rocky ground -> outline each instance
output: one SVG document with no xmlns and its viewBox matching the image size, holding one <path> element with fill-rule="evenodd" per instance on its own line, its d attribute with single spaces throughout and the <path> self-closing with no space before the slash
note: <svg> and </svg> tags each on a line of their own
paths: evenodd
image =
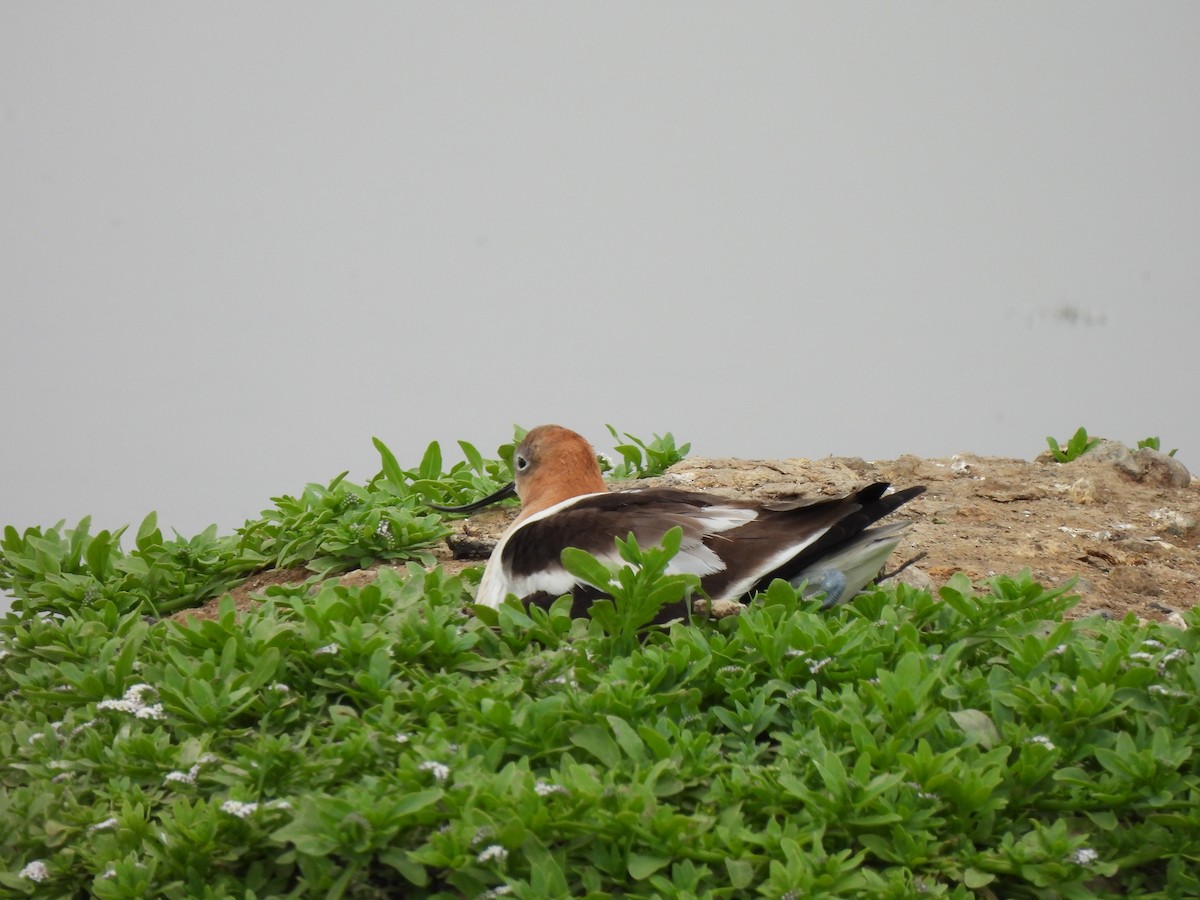
<svg viewBox="0 0 1200 900">
<path fill-rule="evenodd" d="M 1072 463 L 1060 464 L 1046 454 L 1033 461 L 966 455 L 934 460 L 902 455 L 898 460 L 869 462 L 857 458 L 795 459 L 772 461 L 688 458 L 660 478 L 637 482 L 636 487 L 671 486 L 761 500 L 840 495 L 871 481 L 886 480 L 900 487 L 922 483 L 928 490 L 894 515 L 913 522 L 892 560 L 893 565 L 919 555 L 920 559 L 897 577 L 919 586 L 938 586 L 960 570 L 973 579 L 1028 570 L 1043 584 L 1055 585 L 1076 577 L 1075 591 L 1083 596 L 1075 614 L 1097 613 L 1119 617 L 1131 612 L 1147 619 L 1165 619 L 1200 602 L 1200 486 L 1179 462 L 1153 450 L 1131 451 L 1119 444 L 1106 442 Z M 455 523 L 455 533 L 439 551 L 443 564 L 454 569 L 480 564 L 515 511 L 498 509 Z M 250 596 L 270 584 L 304 579 L 310 573 L 297 569 L 260 573 L 233 593 L 242 606 L 253 601 Z M 343 575 L 345 582 L 361 583 L 375 577 L 371 570 Z M 217 603 L 185 613 L 205 617 L 214 615 Z"/>
</svg>

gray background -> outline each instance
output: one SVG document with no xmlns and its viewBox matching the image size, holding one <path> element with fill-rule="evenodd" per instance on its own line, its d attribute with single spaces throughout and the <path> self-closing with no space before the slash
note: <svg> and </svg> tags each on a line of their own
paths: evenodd
<svg viewBox="0 0 1200 900">
<path fill-rule="evenodd" d="M 94 514 L 96 528 L 137 522 L 150 510 L 187 535 L 215 521 L 228 531 L 267 506 L 269 497 L 348 470 L 362 480 L 378 469 L 372 434 L 413 465 L 430 439 L 469 439 L 489 453 L 520 423 L 562 422 L 609 448 L 606 421 L 639 435 L 671 430 L 697 454 L 757 457 L 979 453 L 1031 457 L 1078 426 L 1128 442 L 1156 433 L 1194 468 L 1200 464 L 1196 345 L 1200 316 L 1200 3 L 823 4 L 629 3 L 5 3 L 0 6 L 0 375 L 3 379 L 0 522 L 24 527 Z"/>
</svg>

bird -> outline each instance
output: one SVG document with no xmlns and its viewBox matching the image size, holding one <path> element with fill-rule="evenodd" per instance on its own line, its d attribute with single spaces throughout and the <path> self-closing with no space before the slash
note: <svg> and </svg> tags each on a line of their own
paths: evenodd
<svg viewBox="0 0 1200 900">
<path fill-rule="evenodd" d="M 611 491 L 604 481 L 594 449 L 580 434 L 559 425 L 541 425 L 528 431 L 512 455 L 514 480 L 486 498 L 460 506 L 428 505 L 441 512 L 469 514 L 515 494 L 522 501 L 519 514 L 502 535 L 488 559 L 474 602 L 495 609 L 510 595 L 545 608 L 565 593 L 572 595 L 572 617 L 583 617 L 593 600 L 607 595 L 568 572 L 560 560 L 563 548 L 581 548 L 608 565 L 622 566 L 614 540 L 632 534 L 642 547 L 656 546 L 673 526 L 682 528 L 682 545 L 666 572 L 699 575 L 701 588 L 713 605 L 743 604 L 778 577 L 805 589 L 805 595 L 824 594 L 823 609 L 852 599 L 879 574 L 910 521 L 869 527 L 925 490 L 919 485 L 888 493 L 890 484 L 878 481 L 839 498 L 757 502 L 674 488 L 657 488 Z M 683 602 L 664 607 L 656 621 L 661 623 L 684 616 Z"/>
</svg>

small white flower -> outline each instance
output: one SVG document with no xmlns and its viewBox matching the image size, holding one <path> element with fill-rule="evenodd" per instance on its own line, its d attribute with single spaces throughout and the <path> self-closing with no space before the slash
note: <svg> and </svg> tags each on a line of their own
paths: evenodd
<svg viewBox="0 0 1200 900">
<path fill-rule="evenodd" d="M 286 800 L 278 799 L 270 802 L 269 806 L 283 810 L 292 810 L 292 804 Z"/>
<path fill-rule="evenodd" d="M 1089 866 L 1098 860 L 1099 856 L 1098 852 L 1091 848 L 1085 847 L 1081 847 L 1074 851 L 1074 853 L 1069 857 L 1070 861 L 1080 866 Z"/>
<path fill-rule="evenodd" d="M 402 744 L 408 743 L 411 737 L 407 733 L 399 732 L 394 736 L 395 742 Z"/>
<path fill-rule="evenodd" d="M 36 882 L 42 882 L 50 876 L 46 865 L 43 860 L 33 860 L 24 867 L 19 873 L 20 877 Z"/>
<path fill-rule="evenodd" d="M 1142 646 L 1153 649 L 1163 649 L 1164 645 L 1162 642 L 1155 639 L 1147 639 L 1142 641 Z"/>
<path fill-rule="evenodd" d="M 283 694 L 290 692 L 290 688 L 287 684 L 276 682 L 269 686 L 270 690 Z"/>
<path fill-rule="evenodd" d="M 116 876 L 116 871 L 115 866 L 110 865 L 99 877 L 107 879 L 112 878 Z"/>
<path fill-rule="evenodd" d="M 92 832 L 104 830 L 108 830 L 115 827 L 118 823 L 118 821 L 115 817 L 111 817 L 101 822 L 96 823 L 89 827 L 89 831 Z"/>
<path fill-rule="evenodd" d="M 450 770 L 448 766 L 442 763 L 434 761 L 427 761 L 420 764 L 419 770 L 431 772 L 436 780 L 440 782 L 444 781 L 450 776 Z"/>
<path fill-rule="evenodd" d="M 195 777 L 196 771 L 194 767 L 190 772 L 173 771 L 169 772 L 164 778 L 164 784 L 168 784 L 176 782 L 191 784 L 195 782 Z"/>
<path fill-rule="evenodd" d="M 569 791 L 564 786 L 550 783 L 540 780 L 535 783 L 534 789 L 536 794 L 541 797 L 549 796 L 558 793 L 566 794 Z"/>
<path fill-rule="evenodd" d="M 1036 744 L 1043 746 L 1046 750 L 1052 750 L 1056 749 L 1055 745 L 1046 735 L 1035 735 L 1026 739 L 1025 743 Z"/>
<path fill-rule="evenodd" d="M 491 844 L 477 855 L 477 862 L 482 863 L 486 863 L 494 860 L 500 863 L 504 863 L 508 856 L 508 851 L 503 846 L 496 844 Z"/>
<path fill-rule="evenodd" d="M 1153 655 L 1145 652 L 1134 652 L 1129 654 L 1130 659 L 1142 661 L 1148 661 L 1153 659 Z"/>
<path fill-rule="evenodd" d="M 919 798 L 931 800 L 940 800 L 940 797 L 936 793 L 925 791 L 922 785 L 914 781 L 904 783 L 909 787 L 914 790 Z"/>
<path fill-rule="evenodd" d="M 1061 656 L 1066 652 L 1067 648 L 1067 643 L 1059 643 L 1051 652 L 1050 650 L 1051 655 L 1057 656 Z"/>
<path fill-rule="evenodd" d="M 500 885 L 483 893 L 478 896 L 478 900 L 493 900 L 498 897 L 509 895 L 513 889 L 507 885 Z"/>
<path fill-rule="evenodd" d="M 336 655 L 339 651 L 339 645 L 335 643 L 331 643 L 316 649 L 313 651 L 314 655 Z"/>
<path fill-rule="evenodd" d="M 1186 651 L 1182 648 L 1175 648 L 1164 655 L 1159 664 L 1159 672 L 1164 672 L 1168 664 L 1186 656 Z"/>
<path fill-rule="evenodd" d="M 258 809 L 259 804 L 255 802 L 244 802 L 232 800 L 226 800 L 220 807 L 222 811 L 243 819 L 253 814 Z"/>
<path fill-rule="evenodd" d="M 126 690 L 124 696 L 119 700 L 104 700 L 97 704 L 97 710 L 113 710 L 134 715 L 140 719 L 162 719 L 166 717 L 160 704 L 146 704 L 142 698 L 143 694 L 154 689 L 150 686 L 145 684 L 135 684 Z"/>
<path fill-rule="evenodd" d="M 808 662 L 808 667 L 812 674 L 816 674 L 833 661 L 833 657 L 827 657 L 820 659 L 810 659 Z"/>
<path fill-rule="evenodd" d="M 727 665 L 719 668 L 717 671 L 722 674 L 738 674 L 743 671 L 743 667 L 736 665 Z"/>
<path fill-rule="evenodd" d="M 796 648 L 792 648 L 785 651 L 784 658 L 795 658 L 805 656 L 806 651 Z"/>
<path fill-rule="evenodd" d="M 27 743 L 31 745 L 41 738 L 45 736 L 45 732 L 37 732 L 30 735 L 28 739 Z"/>
<path fill-rule="evenodd" d="M 1155 684 L 1148 687 L 1148 692 L 1172 698 L 1185 698 L 1190 695 L 1182 691 L 1170 689 L 1162 685 Z"/>
</svg>

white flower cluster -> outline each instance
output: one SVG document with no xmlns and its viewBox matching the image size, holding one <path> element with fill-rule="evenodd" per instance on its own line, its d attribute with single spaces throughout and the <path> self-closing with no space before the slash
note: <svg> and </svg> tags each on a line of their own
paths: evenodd
<svg viewBox="0 0 1200 900">
<path fill-rule="evenodd" d="M 1148 686 L 1147 691 L 1151 693 L 1173 698 L 1178 699 L 1190 697 L 1188 694 L 1182 691 L 1172 689 L 1160 684 L 1153 684 Z"/>
<path fill-rule="evenodd" d="M 557 793 L 565 794 L 569 793 L 568 789 L 561 785 L 550 783 L 538 779 L 534 786 L 535 793 L 541 797 L 546 797 Z"/>
<path fill-rule="evenodd" d="M 1047 736 L 1038 734 L 1040 735 L 1034 735 L 1026 739 L 1024 743 L 1037 744 L 1048 750 L 1052 750 L 1056 749 L 1056 746 Z"/>
<path fill-rule="evenodd" d="M 136 684 L 127 689 L 121 700 L 104 700 L 97 704 L 97 710 L 114 710 L 131 714 L 140 719 L 154 719 L 159 720 L 165 718 L 161 704 L 146 704 L 141 696 L 148 691 L 154 691 L 151 686 L 144 684 Z"/>
<path fill-rule="evenodd" d="M 164 778 L 164 784 L 179 783 L 194 784 L 202 765 L 217 762 L 218 758 L 212 754 L 207 753 L 200 756 L 197 761 L 187 772 L 175 771 L 169 772 Z"/>
<path fill-rule="evenodd" d="M 313 650 L 313 655 L 336 655 L 339 651 L 339 645 L 335 643 L 331 643 Z"/>
<path fill-rule="evenodd" d="M 1175 648 L 1164 655 L 1159 665 L 1159 670 L 1160 674 L 1164 674 L 1168 664 L 1182 658 L 1186 657 L 1187 653 L 1183 648 Z"/>
<path fill-rule="evenodd" d="M 1098 860 L 1099 856 L 1098 852 L 1091 848 L 1085 847 L 1079 848 L 1069 857 L 1070 861 L 1079 866 L 1089 866 Z"/>
<path fill-rule="evenodd" d="M 89 832 L 108 830 L 114 828 L 118 824 L 118 820 L 114 817 L 111 817 L 103 821 L 94 824 L 89 827 Z"/>
<path fill-rule="evenodd" d="M 808 668 L 812 674 L 816 674 L 833 661 L 833 657 L 827 657 L 820 659 L 810 659 L 808 662 Z"/>
<path fill-rule="evenodd" d="M 46 865 L 43 860 L 33 860 L 24 867 L 19 873 L 19 877 L 23 878 L 36 882 L 41 882 L 50 876 Z"/>
<path fill-rule="evenodd" d="M 292 810 L 292 803 L 282 799 L 277 799 L 265 803 L 230 800 L 224 801 L 220 808 L 222 812 L 244 819 L 250 816 L 261 808 L 269 809 Z"/>
<path fill-rule="evenodd" d="M 443 783 L 450 776 L 450 768 L 446 765 L 442 763 L 434 761 L 426 761 L 420 764 L 419 770 L 431 772 L 436 780 Z"/>
<path fill-rule="evenodd" d="M 221 804 L 221 811 L 235 816 L 244 820 L 258 810 L 260 804 L 256 802 L 244 802 L 233 800 L 227 800 Z"/>
<path fill-rule="evenodd" d="M 497 844 L 492 844 L 487 847 L 477 855 L 477 862 L 482 863 L 486 863 L 494 860 L 502 864 L 508 859 L 508 850 L 501 845 Z"/>
<path fill-rule="evenodd" d="M 500 885 L 483 893 L 478 896 L 478 900 L 492 900 L 499 897 L 511 894 L 512 888 L 507 885 Z"/>
<path fill-rule="evenodd" d="M 941 799 L 939 795 L 933 792 L 926 791 L 920 783 L 913 781 L 909 781 L 904 784 L 913 790 L 919 798 L 929 800 L 940 801 Z"/>
</svg>

